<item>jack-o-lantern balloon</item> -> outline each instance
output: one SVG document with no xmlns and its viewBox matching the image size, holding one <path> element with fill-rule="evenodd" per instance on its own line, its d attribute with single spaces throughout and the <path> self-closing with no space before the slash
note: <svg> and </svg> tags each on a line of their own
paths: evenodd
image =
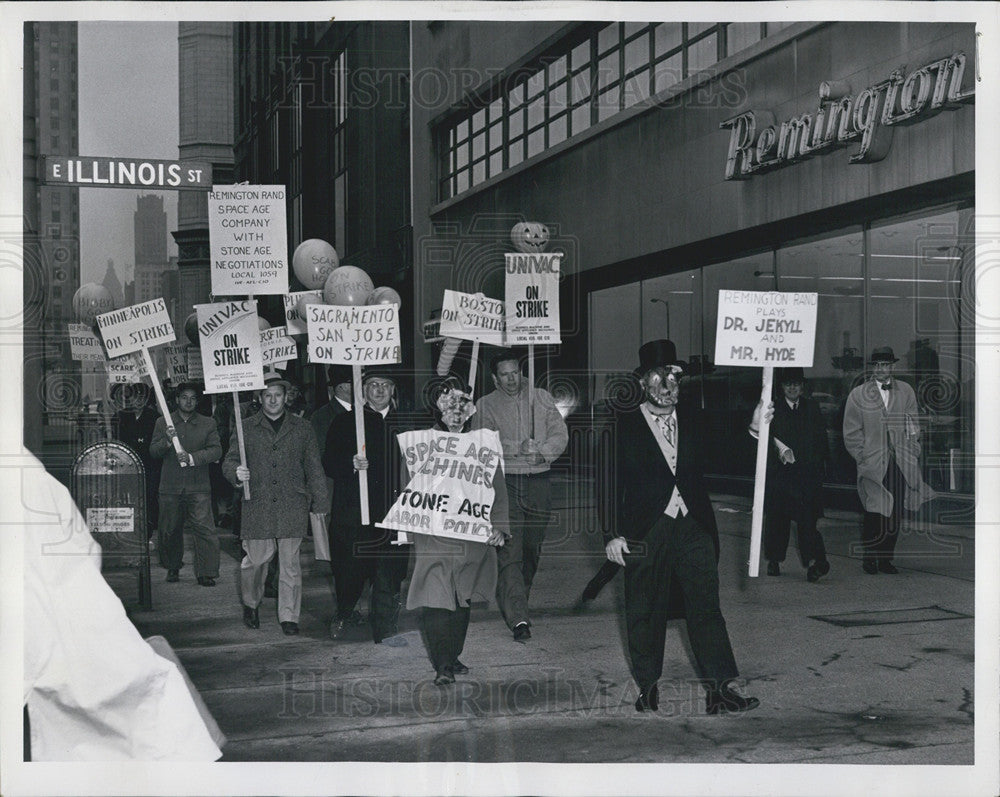
<svg viewBox="0 0 1000 797">
<path fill-rule="evenodd" d="M 186 336 L 192 345 L 199 346 L 199 338 L 198 321 L 197 312 L 190 314 L 186 319 L 184 325 L 184 331 Z"/>
<path fill-rule="evenodd" d="M 397 291 L 390 287 L 384 286 L 375 289 L 369 297 L 366 303 L 369 305 L 378 305 L 401 304 L 401 298 Z"/>
<path fill-rule="evenodd" d="M 523 253 L 534 254 L 544 252 L 549 240 L 550 234 L 547 226 L 539 222 L 528 221 L 515 224 L 511 230 L 511 240 L 516 250 Z"/>
<path fill-rule="evenodd" d="M 299 244 L 294 251 L 292 261 L 293 272 L 300 282 L 309 290 L 317 290 L 323 288 L 330 273 L 339 266 L 339 258 L 335 249 L 328 243 L 320 239 L 308 239 Z"/>
<path fill-rule="evenodd" d="M 96 321 L 96 316 L 116 309 L 113 296 L 104 286 L 94 283 L 85 283 L 75 293 L 72 300 L 72 305 L 75 313 L 81 324 L 91 325 Z"/>
<path fill-rule="evenodd" d="M 356 266 L 344 265 L 331 272 L 325 284 L 323 293 L 325 302 L 331 305 L 365 305 L 374 290 L 373 282 L 366 272 Z"/>
</svg>

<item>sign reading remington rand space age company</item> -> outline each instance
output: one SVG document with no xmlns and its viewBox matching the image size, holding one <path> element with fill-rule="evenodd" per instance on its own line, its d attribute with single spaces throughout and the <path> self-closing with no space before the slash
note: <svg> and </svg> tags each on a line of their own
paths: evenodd
<svg viewBox="0 0 1000 797">
<path fill-rule="evenodd" d="M 184 190 L 206 190 L 212 186 L 212 166 L 210 162 L 182 161 L 85 156 L 58 156 L 48 155 L 42 157 L 42 181 L 47 184 L 61 184 L 88 187 L 153 188 Z"/>
<path fill-rule="evenodd" d="M 893 126 L 915 123 L 958 104 L 974 102 L 975 88 L 963 89 L 967 59 L 965 53 L 959 52 L 908 72 L 902 67 L 892 72 L 886 79 L 855 94 L 845 82 L 825 81 L 819 85 L 819 105 L 815 113 L 806 112 L 777 124 L 771 112 L 751 110 L 722 122 L 720 128 L 731 130 L 725 179 L 746 179 L 755 174 L 781 167 L 853 142 L 859 142 L 859 150 L 848 159 L 851 164 L 876 162 L 885 158 L 890 151 Z"/>
</svg>

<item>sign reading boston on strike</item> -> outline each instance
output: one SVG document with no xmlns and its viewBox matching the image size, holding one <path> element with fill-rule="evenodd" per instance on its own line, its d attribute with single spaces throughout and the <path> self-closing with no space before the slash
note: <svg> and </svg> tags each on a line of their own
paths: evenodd
<svg viewBox="0 0 1000 797">
<path fill-rule="evenodd" d="M 491 513 L 495 494 L 493 483 L 501 455 L 499 435 L 496 431 L 483 429 L 468 433 L 454 434 L 437 430 L 425 430 L 402 433 L 397 436 L 411 479 L 378 527 L 485 543 L 492 530 Z"/>
<path fill-rule="evenodd" d="M 288 269 L 285 202 L 286 190 L 282 185 L 231 185 L 214 187 L 208 196 L 208 210 L 211 253 L 211 275 L 212 293 L 218 296 L 249 294 L 288 294 Z"/>
<path fill-rule="evenodd" d="M 355 366 L 399 363 L 401 359 L 399 323 L 399 304 L 393 304 L 362 306 L 309 304 L 307 308 L 308 321 L 308 354 L 311 363 L 339 364 Z"/>
<path fill-rule="evenodd" d="M 504 346 L 504 302 L 486 297 L 482 293 L 472 294 L 445 289 L 443 298 L 441 314 L 440 335 L 497 346 Z"/>
<path fill-rule="evenodd" d="M 160 344 L 174 341 L 176 337 L 163 298 L 159 298 L 96 316 L 108 358 L 114 358 Z"/>
<path fill-rule="evenodd" d="M 715 351 L 715 365 L 812 367 L 817 314 L 817 293 L 766 292 L 733 290 L 719 290 L 717 333 Z"/>
<path fill-rule="evenodd" d="M 263 368 L 257 312 L 255 299 L 196 305 L 197 319 L 206 393 L 215 393 L 263 389 Z"/>
<path fill-rule="evenodd" d="M 536 254 L 506 253 L 505 267 L 506 345 L 527 344 L 557 344 L 561 343 L 559 312 L 559 283 L 562 253 L 540 253 Z"/>
</svg>

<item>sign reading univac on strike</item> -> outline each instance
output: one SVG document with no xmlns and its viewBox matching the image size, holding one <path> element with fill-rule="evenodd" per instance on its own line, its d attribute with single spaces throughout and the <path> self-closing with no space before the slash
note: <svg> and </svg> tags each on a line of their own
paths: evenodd
<svg viewBox="0 0 1000 797">
<path fill-rule="evenodd" d="M 562 253 L 540 253 L 536 254 L 506 253 L 505 269 L 506 345 L 527 344 L 557 344 L 561 343 L 559 312 L 559 282 Z"/>
<path fill-rule="evenodd" d="M 362 306 L 309 304 L 307 308 L 308 322 L 308 353 L 310 363 L 353 365 L 395 364 L 401 362 L 398 304 Z"/>
<path fill-rule="evenodd" d="M 733 290 L 719 290 L 718 313 L 715 353 L 715 365 L 752 366 L 790 366 L 811 367 L 813 363 L 818 301 L 817 293 L 766 292 Z"/>
<path fill-rule="evenodd" d="M 244 300 L 198 305 L 194 306 L 197 313 L 199 337 L 206 393 L 215 393 L 263 389 L 263 366 L 261 352 L 256 300 Z"/>
<path fill-rule="evenodd" d="M 208 208 L 211 260 L 211 292 L 217 296 L 288 294 L 288 266 L 286 224 L 285 187 L 280 185 L 230 185 L 214 186 L 208 197 Z"/>
</svg>

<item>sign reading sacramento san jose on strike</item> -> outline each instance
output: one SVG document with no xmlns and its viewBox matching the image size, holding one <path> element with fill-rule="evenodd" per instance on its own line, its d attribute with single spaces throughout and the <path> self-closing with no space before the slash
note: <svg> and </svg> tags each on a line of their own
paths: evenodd
<svg viewBox="0 0 1000 797">
<path fill-rule="evenodd" d="M 196 305 L 197 319 L 206 393 L 215 393 L 263 389 L 263 368 L 258 321 L 255 300 L 244 300 Z"/>
<path fill-rule="evenodd" d="M 173 342 L 176 338 L 163 297 L 102 314 L 97 316 L 97 322 L 109 358 L 114 358 L 164 343 Z"/>
<path fill-rule="evenodd" d="M 436 430 L 424 430 L 402 433 L 397 436 L 411 479 L 378 527 L 416 533 L 482 542 L 486 541 L 492 530 L 491 515 L 495 494 L 493 483 L 502 453 L 497 431 L 483 429 L 460 435 Z"/>
<path fill-rule="evenodd" d="M 399 304 L 361 306 L 309 304 L 307 308 L 308 338 L 308 351 L 310 363 L 357 365 L 393 364 L 401 362 L 399 322 Z"/>
<path fill-rule="evenodd" d="M 285 202 L 286 190 L 282 185 L 232 185 L 214 186 L 208 197 L 208 209 L 211 257 L 211 274 L 212 294 L 223 295 L 288 294 L 288 269 Z"/>
<path fill-rule="evenodd" d="M 525 344 L 557 344 L 561 343 L 559 312 L 559 282 L 562 253 L 543 253 L 535 254 L 507 253 L 505 257 L 505 271 L 506 345 Z"/>
<path fill-rule="evenodd" d="M 443 298 L 441 314 L 440 335 L 497 346 L 504 346 L 504 302 L 486 297 L 482 293 L 471 294 L 445 289 Z"/>
<path fill-rule="evenodd" d="M 817 293 L 767 292 L 731 290 L 719 290 L 715 365 L 750 366 L 790 366 L 811 367 L 813 363 L 817 310 Z"/>
</svg>

